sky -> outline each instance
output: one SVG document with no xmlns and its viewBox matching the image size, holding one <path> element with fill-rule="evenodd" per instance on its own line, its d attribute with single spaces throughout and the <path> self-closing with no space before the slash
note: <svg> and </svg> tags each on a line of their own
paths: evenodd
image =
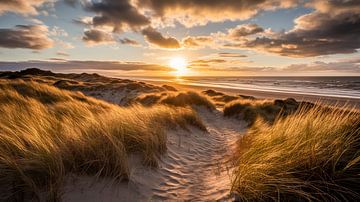
<svg viewBox="0 0 360 202">
<path fill-rule="evenodd" d="M 355 0 L 6 0 L 0 2 L 0 70 L 16 70 L 33 67 L 52 70 L 56 72 L 94 72 L 117 76 L 329 76 L 360 76 L 360 0 Z"/>
</svg>

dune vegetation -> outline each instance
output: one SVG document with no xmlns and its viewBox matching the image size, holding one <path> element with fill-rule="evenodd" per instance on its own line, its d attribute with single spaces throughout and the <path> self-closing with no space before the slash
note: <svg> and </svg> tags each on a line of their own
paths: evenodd
<svg viewBox="0 0 360 202">
<path fill-rule="evenodd" d="M 298 102 L 291 98 L 283 100 L 276 100 L 272 101 L 266 100 L 255 100 L 243 99 L 235 100 L 226 104 L 223 108 L 224 116 L 229 117 L 234 117 L 246 121 L 249 126 L 253 125 L 257 119 L 261 119 L 269 123 L 273 123 L 277 118 L 286 116 L 294 113 L 297 109 L 301 108 L 305 108 L 310 109 L 315 105 L 307 102 Z"/>
<path fill-rule="evenodd" d="M 14 81 L 1 80 L 0 85 L 0 191 L 0 200 L 16 199 L 21 201 L 28 197 L 33 198 L 45 197 L 47 201 L 57 200 L 59 196 L 57 192 L 67 174 L 84 175 L 89 175 L 97 177 L 105 176 L 121 180 L 127 179 L 129 175 L 127 161 L 129 153 L 137 153 L 142 156 L 144 164 L 156 166 L 159 155 L 166 150 L 166 129 L 179 127 L 186 129 L 190 125 L 206 130 L 197 114 L 190 108 L 173 107 L 162 105 L 147 107 L 136 105 L 124 108 L 85 96 L 81 93 L 62 90 L 55 87 L 34 82 Z"/>
<path fill-rule="evenodd" d="M 191 91 L 186 91 L 188 92 L 170 92 L 156 93 L 152 93 L 141 95 L 134 100 L 135 103 L 140 103 L 146 106 L 151 106 L 155 104 L 165 104 L 165 105 L 182 107 L 191 106 L 201 106 L 206 108 L 210 110 L 214 110 L 215 106 L 211 100 L 207 97 Z"/>
<path fill-rule="evenodd" d="M 252 96 L 242 95 L 228 95 L 221 92 L 216 91 L 211 89 L 203 91 L 202 92 L 202 93 L 209 97 L 218 107 L 224 107 L 224 105 L 230 102 L 237 100 L 245 100 L 249 101 L 252 100 L 256 100 L 256 98 Z"/>
<path fill-rule="evenodd" d="M 259 119 L 239 141 L 236 156 L 236 168 L 232 185 L 232 190 L 240 201 L 266 201 L 270 200 L 281 201 L 355 201 L 360 200 L 360 116 L 358 111 L 347 109 L 333 109 L 316 106 L 310 109 L 305 107 L 300 109 L 293 114 L 279 119 L 271 125 Z"/>
</svg>

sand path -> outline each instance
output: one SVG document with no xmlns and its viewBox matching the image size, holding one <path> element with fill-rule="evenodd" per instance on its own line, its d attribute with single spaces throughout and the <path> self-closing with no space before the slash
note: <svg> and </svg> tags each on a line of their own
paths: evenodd
<svg viewBox="0 0 360 202">
<path fill-rule="evenodd" d="M 230 160 L 231 153 L 233 150 L 239 131 L 243 129 L 238 122 L 230 120 L 224 120 L 220 112 L 211 113 L 204 111 L 201 114 L 209 133 L 194 131 L 190 134 L 180 132 L 169 134 L 168 145 L 168 152 L 162 159 L 159 171 L 161 183 L 154 188 L 153 200 L 174 200 L 178 199 L 196 201 L 223 200 L 229 199 L 230 181 L 233 166 Z"/>
<path fill-rule="evenodd" d="M 244 131 L 244 125 L 235 120 L 223 118 L 221 111 L 210 112 L 206 110 L 199 110 L 199 113 L 206 125 L 208 132 L 204 132 L 196 129 L 191 129 L 190 131 L 176 130 L 168 132 L 168 151 L 162 156 L 158 169 L 151 169 L 142 166 L 138 163 L 133 163 L 131 170 L 130 183 L 122 183 L 114 185 L 105 180 L 94 183 L 89 179 L 84 178 L 76 181 L 68 188 L 63 197 L 64 201 L 169 201 L 213 201 L 215 200 L 228 201 L 232 200 L 229 195 L 232 170 L 232 162 L 230 158 L 235 146 L 236 140 Z M 87 186 L 91 186 L 90 190 Z"/>
</svg>

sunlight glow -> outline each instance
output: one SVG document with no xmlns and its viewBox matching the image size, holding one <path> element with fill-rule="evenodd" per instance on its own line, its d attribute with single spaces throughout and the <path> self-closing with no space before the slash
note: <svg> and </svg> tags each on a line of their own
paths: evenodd
<svg viewBox="0 0 360 202">
<path fill-rule="evenodd" d="M 182 57 L 173 57 L 169 62 L 169 66 L 177 71 L 175 72 L 174 72 L 176 76 L 184 76 L 187 72 L 188 70 L 187 65 L 188 67 L 188 63 L 186 59 Z"/>
</svg>

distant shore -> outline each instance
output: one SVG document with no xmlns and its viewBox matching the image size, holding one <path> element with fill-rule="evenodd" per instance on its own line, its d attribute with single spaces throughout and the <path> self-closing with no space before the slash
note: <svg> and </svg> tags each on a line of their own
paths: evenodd
<svg viewBox="0 0 360 202">
<path fill-rule="evenodd" d="M 346 105 L 360 109 L 360 99 L 352 98 L 347 98 L 327 96 L 312 95 L 298 94 L 294 93 L 278 92 L 271 92 L 258 90 L 238 89 L 229 88 L 223 87 L 217 87 L 209 86 L 209 87 L 191 84 L 178 83 L 169 81 L 165 81 L 143 80 L 139 79 L 139 80 L 156 85 L 164 85 L 164 84 L 173 86 L 181 90 L 186 90 L 201 91 L 211 89 L 223 92 L 224 93 L 235 95 L 239 94 L 253 96 L 257 98 L 266 99 L 276 99 L 293 98 L 300 101 L 319 102 L 330 105 L 337 105 L 341 106 Z"/>
</svg>

